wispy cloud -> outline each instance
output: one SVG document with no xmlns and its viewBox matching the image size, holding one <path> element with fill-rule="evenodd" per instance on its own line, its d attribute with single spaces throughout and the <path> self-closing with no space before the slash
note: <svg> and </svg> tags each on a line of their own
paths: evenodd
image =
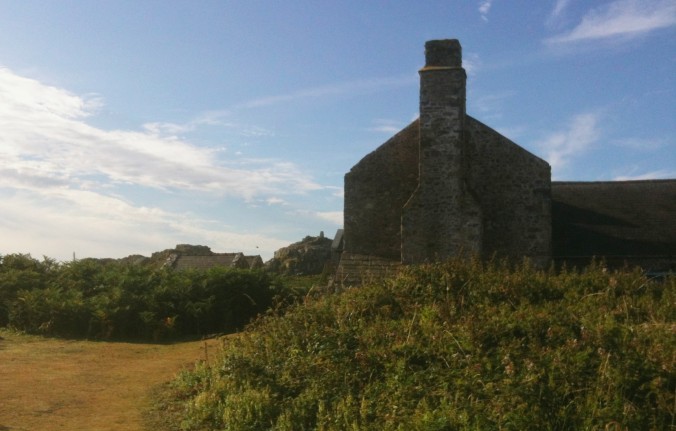
<svg viewBox="0 0 676 431">
<path fill-rule="evenodd" d="M 274 205 L 287 205 L 287 203 L 285 200 L 275 196 L 273 196 L 266 199 L 266 203 L 271 206 Z"/>
<path fill-rule="evenodd" d="M 463 53 L 462 65 L 468 75 L 469 76 L 473 76 L 477 74 L 481 67 L 481 60 L 478 54 L 469 52 L 471 53 Z"/>
<path fill-rule="evenodd" d="M 561 28 L 564 22 L 567 15 L 567 10 L 572 0 L 557 0 L 549 16 L 546 21 L 546 25 L 551 28 Z"/>
<path fill-rule="evenodd" d="M 546 43 L 568 43 L 581 41 L 636 37 L 657 30 L 676 25 L 676 3 L 672 0 L 617 0 L 591 10 L 584 15 L 578 25 L 564 33 L 547 39 Z M 566 5 L 567 1 L 559 1 L 553 12 L 560 13 Z"/>
<path fill-rule="evenodd" d="M 177 138 L 205 126 L 214 126 L 233 131 L 239 136 L 248 137 L 267 137 L 274 136 L 273 132 L 259 126 L 237 122 L 232 119 L 232 112 L 227 110 L 219 111 L 208 111 L 200 113 L 197 117 L 183 123 L 161 122 L 157 122 L 147 123 L 142 126 L 144 130 L 154 136 L 160 136 L 166 138 Z"/>
<path fill-rule="evenodd" d="M 246 101 L 235 106 L 234 109 L 251 108 L 257 108 L 293 102 L 305 99 L 313 99 L 334 96 L 368 93 L 385 89 L 417 84 L 417 77 L 414 75 L 407 76 L 387 77 L 352 81 L 304 89 L 292 93 L 268 96 Z"/>
<path fill-rule="evenodd" d="M 405 125 L 398 121 L 389 119 L 376 119 L 372 121 L 372 126 L 368 128 L 368 131 L 376 132 L 391 135 L 395 134 L 402 130 Z"/>
<path fill-rule="evenodd" d="M 537 144 L 541 151 L 552 167 L 553 176 L 557 176 L 560 171 L 574 158 L 583 154 L 591 148 L 598 140 L 601 134 L 599 128 L 599 115 L 594 113 L 583 113 L 573 117 L 566 128 L 548 135 Z"/>
<path fill-rule="evenodd" d="M 676 170 L 657 170 L 655 171 L 639 173 L 632 172 L 628 174 L 620 175 L 613 178 L 614 180 L 619 181 L 646 180 L 663 179 L 676 178 Z M 636 171 L 634 168 L 632 171 Z"/>
<path fill-rule="evenodd" d="M 488 21 L 488 15 L 490 11 L 493 1 L 494 0 L 481 0 L 480 3 L 478 10 L 482 19 L 485 21 Z"/>
<path fill-rule="evenodd" d="M 563 12 L 566 9 L 570 2 L 570 0 L 557 0 L 551 14 L 551 17 L 556 18 L 558 18 Z"/>
</svg>

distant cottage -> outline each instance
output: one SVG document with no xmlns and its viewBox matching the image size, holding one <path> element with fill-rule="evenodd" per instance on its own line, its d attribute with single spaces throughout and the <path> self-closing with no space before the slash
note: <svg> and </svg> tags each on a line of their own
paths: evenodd
<svg viewBox="0 0 676 431">
<path fill-rule="evenodd" d="M 177 270 L 195 269 L 200 270 L 207 270 L 216 267 L 246 269 L 259 269 L 263 267 L 263 262 L 261 256 L 246 256 L 241 253 L 216 253 L 212 255 L 202 255 L 198 256 L 184 255 L 177 256 L 173 264 L 173 268 Z"/>
<path fill-rule="evenodd" d="M 240 252 L 232 253 L 215 253 L 207 246 L 183 244 L 178 244 L 174 250 L 166 250 L 167 256 L 165 261 L 163 267 L 178 270 L 207 270 L 218 267 L 225 268 L 250 269 L 262 269 L 264 264 L 260 255 L 255 255 L 247 256 Z"/>
<path fill-rule="evenodd" d="M 553 259 L 569 259 L 577 264 L 587 261 L 593 256 L 627 257 L 660 270 L 674 268 L 676 249 L 676 180 L 610 183 L 552 183 L 550 165 L 466 113 L 466 74 L 461 62 L 461 46 L 457 40 L 432 40 L 425 44 L 425 65 L 420 71 L 420 117 L 356 164 L 345 176 L 344 227 L 340 239 L 341 251 L 337 274 L 338 281 L 355 281 L 370 273 L 378 275 L 394 270 L 401 264 L 412 264 L 444 260 L 454 256 L 472 255 L 487 258 L 495 256 L 516 260 L 527 258 L 539 266 L 547 265 Z"/>
</svg>

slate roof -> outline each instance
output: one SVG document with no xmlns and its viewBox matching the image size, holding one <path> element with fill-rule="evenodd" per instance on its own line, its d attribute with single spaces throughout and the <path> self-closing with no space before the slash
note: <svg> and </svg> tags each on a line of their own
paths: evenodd
<svg viewBox="0 0 676 431">
<path fill-rule="evenodd" d="M 676 180 L 647 180 L 642 181 L 586 182 L 552 182 L 552 241 L 554 259 L 597 256 L 637 258 L 669 258 L 673 264 L 676 254 Z"/>
<path fill-rule="evenodd" d="M 249 256 L 244 256 L 245 261 L 247 262 L 248 268 L 253 269 L 258 269 L 263 267 L 264 263 L 260 255 L 253 255 Z"/>
</svg>

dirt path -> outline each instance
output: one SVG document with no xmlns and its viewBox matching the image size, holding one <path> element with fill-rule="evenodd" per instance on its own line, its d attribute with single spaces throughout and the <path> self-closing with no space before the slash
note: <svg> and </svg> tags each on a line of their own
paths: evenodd
<svg viewBox="0 0 676 431">
<path fill-rule="evenodd" d="M 149 406 L 148 392 L 152 387 L 170 379 L 180 370 L 205 357 L 205 341 L 198 341 L 168 345 L 71 341 L 20 335 L 0 330 L 0 421 L 0 431 L 101 430 L 143 430 L 142 411 Z M 207 352 L 212 358 L 221 342 L 209 339 Z"/>
</svg>

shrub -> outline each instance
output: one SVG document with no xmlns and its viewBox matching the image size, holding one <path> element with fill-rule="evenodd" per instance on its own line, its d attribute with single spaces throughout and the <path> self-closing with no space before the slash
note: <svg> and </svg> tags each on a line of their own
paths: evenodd
<svg viewBox="0 0 676 431">
<path fill-rule="evenodd" d="M 202 335 L 237 330 L 258 314 L 266 311 L 277 297 L 287 297 L 287 289 L 264 272 L 235 269 L 214 269 L 207 271 L 175 271 L 110 261 L 87 259 L 56 265 L 51 259 L 40 262 L 25 255 L 8 255 L 3 258 L 0 265 L 0 324 L 31 332 L 55 336 L 157 340 L 186 335 Z"/>
<path fill-rule="evenodd" d="M 20 291 L 36 289 L 44 289 L 57 271 L 59 266 L 54 261 L 45 257 L 43 261 L 39 261 L 26 254 L 9 254 L 11 255 L 0 256 L 0 327 L 9 324 L 9 315 L 11 304 L 17 299 L 17 295 Z"/>
</svg>

